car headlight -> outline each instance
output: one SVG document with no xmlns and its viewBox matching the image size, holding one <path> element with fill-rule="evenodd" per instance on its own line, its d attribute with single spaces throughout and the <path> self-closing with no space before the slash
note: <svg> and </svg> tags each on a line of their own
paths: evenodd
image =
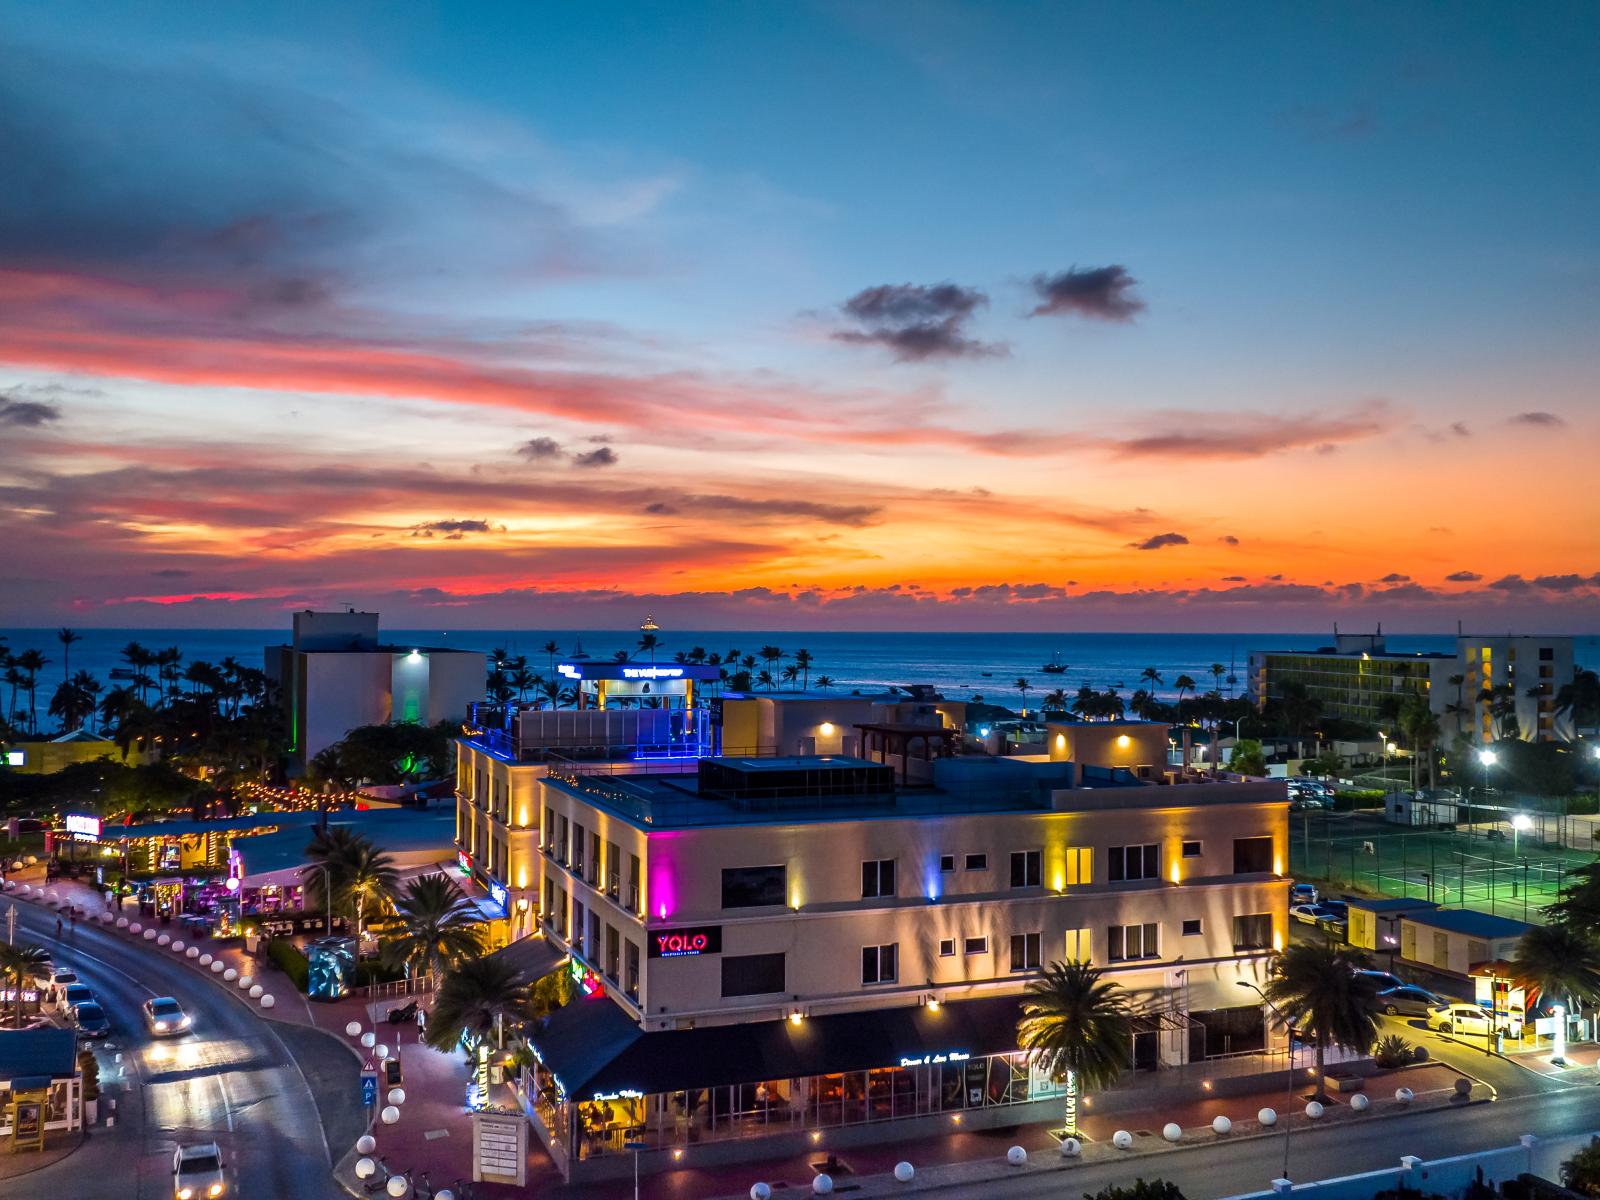
<svg viewBox="0 0 1600 1200">
<path fill-rule="evenodd" d="M 193 1194 L 193 1189 L 188 1186 L 182 1186 L 177 1191 L 177 1200 L 192 1200 Z"/>
<path fill-rule="evenodd" d="M 155 1028 L 159 1031 L 166 1031 L 169 1027 L 168 1023 L 164 1020 L 158 1020 L 155 1024 Z"/>
<path fill-rule="evenodd" d="M 186 1028 L 191 1024 L 191 1018 L 186 1014 L 179 1020 L 179 1027 Z"/>
<path fill-rule="evenodd" d="M 214 1198 L 222 1195 L 225 1189 L 225 1184 L 220 1181 L 212 1184 L 208 1190 L 208 1196 Z"/>
</svg>

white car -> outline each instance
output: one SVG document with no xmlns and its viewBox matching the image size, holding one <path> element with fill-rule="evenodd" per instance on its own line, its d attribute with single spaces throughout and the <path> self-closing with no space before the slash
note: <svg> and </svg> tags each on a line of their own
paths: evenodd
<svg viewBox="0 0 1600 1200">
<path fill-rule="evenodd" d="M 220 1149 L 216 1142 L 189 1146 L 180 1146 L 175 1150 L 173 1164 L 173 1192 L 175 1200 L 211 1200 L 226 1195 L 228 1191 Z"/>
<path fill-rule="evenodd" d="M 1493 1017 L 1489 1010 L 1475 1004 L 1459 1003 L 1440 1004 L 1428 1010 L 1427 1027 L 1446 1033 L 1459 1033 L 1465 1036 L 1487 1037 L 1490 1033 Z M 1502 1018 L 1497 1028 L 1515 1037 L 1521 1031 L 1516 1023 Z"/>
<path fill-rule="evenodd" d="M 144 1019 L 147 1027 L 156 1036 L 174 1036 L 187 1031 L 191 1025 L 191 1019 L 178 1001 L 170 997 L 155 997 L 145 1001 L 142 1006 Z"/>
</svg>

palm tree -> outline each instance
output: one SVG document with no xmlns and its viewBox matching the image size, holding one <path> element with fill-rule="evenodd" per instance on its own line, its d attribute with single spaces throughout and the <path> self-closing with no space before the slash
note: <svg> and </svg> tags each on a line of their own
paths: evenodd
<svg viewBox="0 0 1600 1200">
<path fill-rule="evenodd" d="M 1177 702 L 1181 707 L 1185 692 L 1193 692 L 1196 688 L 1196 681 L 1187 674 L 1180 674 L 1173 683 L 1177 693 Z"/>
<path fill-rule="evenodd" d="M 13 1024 L 20 1028 L 22 1021 L 22 994 L 27 982 L 42 970 L 50 961 L 49 953 L 38 945 L 0 942 L 0 978 L 9 979 L 13 992 Z"/>
<path fill-rule="evenodd" d="M 813 657 L 807 649 L 801 648 L 794 653 L 794 666 L 800 673 L 802 677 L 802 690 L 809 690 L 809 673 L 813 665 Z"/>
<path fill-rule="evenodd" d="M 426 1041 L 433 1048 L 446 1051 L 452 1050 L 465 1038 L 477 1042 L 491 1034 L 504 1017 L 519 1017 L 527 1002 L 528 990 L 517 967 L 493 956 L 466 959 L 446 973 L 439 987 L 426 1029 Z"/>
<path fill-rule="evenodd" d="M 1227 674 L 1227 669 L 1223 664 L 1217 663 L 1212 663 L 1209 670 L 1214 679 L 1214 690 L 1220 695 L 1223 677 Z"/>
<path fill-rule="evenodd" d="M 549 662 L 549 670 L 551 675 L 555 675 L 556 665 L 556 658 L 560 651 L 557 642 L 553 640 L 549 640 L 541 647 L 541 651 L 547 654 Z"/>
<path fill-rule="evenodd" d="M 21 685 L 28 693 L 29 707 L 28 718 L 30 732 L 37 732 L 36 707 L 36 697 L 38 674 L 49 661 L 39 650 L 30 648 L 15 656 L 15 664 L 25 673 Z"/>
<path fill-rule="evenodd" d="M 308 863 L 300 870 L 300 878 L 307 904 L 315 904 L 325 909 L 330 908 L 342 891 L 345 867 L 354 849 L 359 836 L 347 825 L 336 825 L 329 827 L 318 826 L 304 852 Z"/>
<path fill-rule="evenodd" d="M 651 663 L 655 662 L 655 652 L 660 646 L 660 639 L 655 632 L 646 631 L 642 633 L 638 641 L 638 646 L 641 652 L 649 652 Z"/>
<path fill-rule="evenodd" d="M 766 670 L 775 676 L 778 672 L 778 665 L 785 656 L 785 652 L 780 648 L 771 644 L 762 646 L 756 654 L 766 665 Z"/>
<path fill-rule="evenodd" d="M 552 678 L 543 682 L 537 689 L 539 693 L 548 703 L 552 709 L 559 708 L 564 694 L 559 679 Z"/>
<path fill-rule="evenodd" d="M 781 676 L 784 683 L 789 684 L 795 683 L 801 669 L 796 665 L 792 663 L 782 669 Z"/>
<path fill-rule="evenodd" d="M 343 863 L 345 872 L 342 892 L 352 905 L 356 921 L 356 939 L 359 947 L 365 914 L 370 910 L 382 911 L 391 905 L 398 883 L 398 872 L 389 854 L 373 845 L 368 839 L 358 836 L 356 845 Z"/>
<path fill-rule="evenodd" d="M 1532 927 L 1521 937 L 1511 963 L 1511 981 L 1524 989 L 1531 1003 L 1541 1000 L 1566 1008 L 1600 1003 L 1600 948 L 1594 940 L 1567 923 Z"/>
<path fill-rule="evenodd" d="M 824 674 L 818 676 L 818 685 L 820 689 L 827 689 L 832 687 L 835 682 L 832 677 Z"/>
<path fill-rule="evenodd" d="M 1081 1090 L 1110 1087 L 1131 1062 L 1132 1022 L 1118 984 L 1102 980 L 1102 972 L 1080 961 L 1053 962 L 1026 988 L 1022 1020 L 1019 1026 L 1019 1044 L 1044 1069 L 1063 1078 L 1067 1086 L 1064 1137 L 1076 1138 L 1078 1100 Z"/>
<path fill-rule="evenodd" d="M 767 669 L 763 669 L 756 675 L 756 683 L 760 686 L 772 692 L 776 687 L 776 683 L 771 672 Z"/>
<path fill-rule="evenodd" d="M 1326 1051 L 1332 1044 L 1363 1053 L 1371 1046 L 1377 1031 L 1375 998 L 1377 989 L 1373 976 L 1357 973 L 1363 962 L 1353 949 L 1329 944 L 1295 943 L 1278 956 L 1264 992 L 1278 1022 L 1316 1040 L 1317 1100 L 1326 1101 L 1324 1064 Z"/>
<path fill-rule="evenodd" d="M 11 688 L 7 711 L 8 718 L 15 719 L 19 712 L 16 701 L 18 691 L 24 683 L 26 677 L 17 666 L 14 658 L 8 654 L 4 672 L 4 682 Z"/>
<path fill-rule="evenodd" d="M 1140 677 L 1142 681 L 1148 685 L 1146 689 L 1152 697 L 1155 693 L 1155 689 L 1164 682 L 1163 677 L 1159 670 L 1152 666 L 1144 668 Z"/>
<path fill-rule="evenodd" d="M 1058 688 L 1047 693 L 1041 700 L 1041 710 L 1046 711 L 1065 711 L 1068 703 L 1065 690 Z"/>
<path fill-rule="evenodd" d="M 76 675 L 60 684 L 50 702 L 48 714 L 60 719 L 64 731 L 71 732 L 80 728 L 97 711 L 99 694 L 103 685 L 86 671 L 80 670 Z"/>
<path fill-rule="evenodd" d="M 82 635 L 69 628 L 63 627 L 57 631 L 57 639 L 63 646 L 63 681 L 67 681 L 70 671 L 69 662 L 71 644 L 82 640 Z"/>
<path fill-rule="evenodd" d="M 1432 752 L 1441 731 L 1439 719 L 1433 712 L 1427 699 L 1419 694 L 1411 694 L 1400 709 L 1399 724 L 1411 751 L 1411 787 L 1414 793 L 1419 786 L 1417 767 L 1419 756 L 1426 754 L 1430 787 L 1432 783 L 1434 767 L 1434 756 Z"/>
<path fill-rule="evenodd" d="M 395 899 L 395 908 L 403 927 L 383 942 L 383 956 L 390 965 L 404 965 L 417 973 L 432 973 L 437 979 L 445 968 L 483 953 L 483 926 L 475 920 L 473 906 L 456 883 L 443 874 L 436 873 L 413 879 Z"/>
<path fill-rule="evenodd" d="M 1013 685 L 1019 692 L 1022 698 L 1022 716 L 1027 717 L 1026 700 L 1026 694 L 1031 690 L 1032 686 L 1029 680 L 1025 677 L 1018 677 Z"/>
</svg>

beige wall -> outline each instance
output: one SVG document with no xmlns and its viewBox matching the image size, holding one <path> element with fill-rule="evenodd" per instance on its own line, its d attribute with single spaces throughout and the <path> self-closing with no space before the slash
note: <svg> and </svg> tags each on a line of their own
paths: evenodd
<svg viewBox="0 0 1600 1200">
<path fill-rule="evenodd" d="M 1169 726 L 1140 722 L 1047 723 L 1045 745 L 1050 761 L 1069 760 L 1080 764 L 1134 770 L 1148 766 L 1153 777 L 1159 777 L 1167 768 Z"/>
</svg>

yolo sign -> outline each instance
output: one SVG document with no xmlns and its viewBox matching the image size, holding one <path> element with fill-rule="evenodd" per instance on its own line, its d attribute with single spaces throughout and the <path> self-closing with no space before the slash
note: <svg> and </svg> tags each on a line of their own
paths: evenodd
<svg viewBox="0 0 1600 1200">
<path fill-rule="evenodd" d="M 722 948 L 722 927 L 703 927 L 684 929 L 651 931 L 648 947 L 648 957 L 655 958 L 688 957 L 720 953 Z"/>
</svg>

